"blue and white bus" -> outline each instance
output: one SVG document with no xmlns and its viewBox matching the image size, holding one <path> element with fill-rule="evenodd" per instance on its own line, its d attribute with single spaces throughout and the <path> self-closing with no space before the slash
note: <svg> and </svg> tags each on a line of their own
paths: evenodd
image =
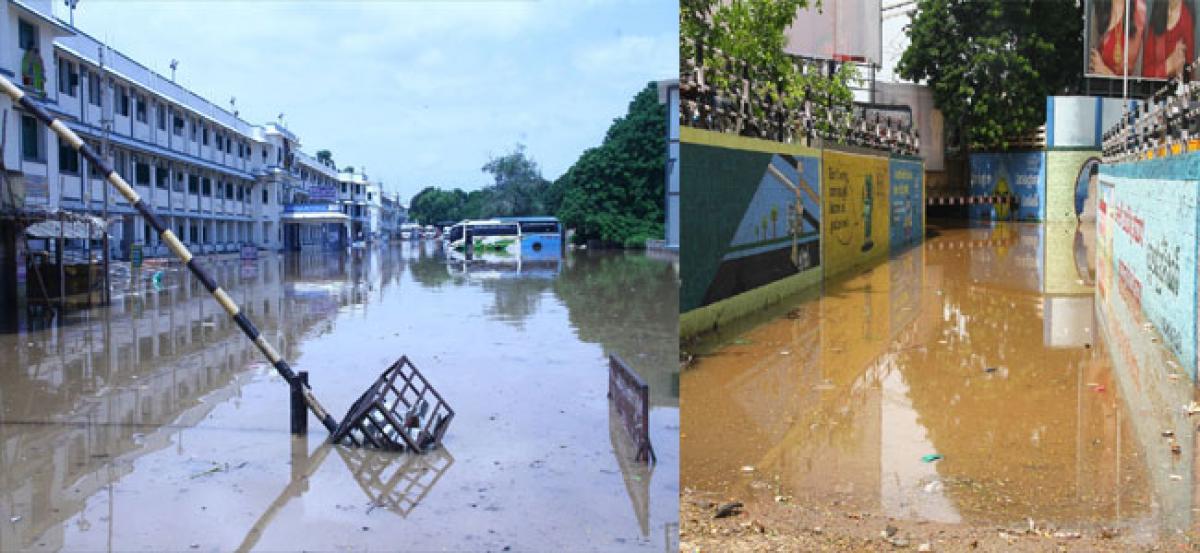
<svg viewBox="0 0 1200 553">
<path fill-rule="evenodd" d="M 474 250 L 480 253 L 504 254 L 526 258 L 556 258 L 561 256 L 562 239 L 560 222 L 554 217 L 542 216 L 538 217 L 508 217 L 480 220 L 464 220 L 452 226 L 446 234 L 445 238 L 452 251 L 464 251 L 464 237 L 469 233 L 472 238 Z"/>
<path fill-rule="evenodd" d="M 502 217 L 497 219 L 503 222 L 512 222 L 518 224 L 520 248 L 520 255 L 526 259 L 555 259 L 561 257 L 562 247 L 562 239 L 561 224 L 557 218 L 550 216 L 527 216 L 523 217 Z"/>
</svg>

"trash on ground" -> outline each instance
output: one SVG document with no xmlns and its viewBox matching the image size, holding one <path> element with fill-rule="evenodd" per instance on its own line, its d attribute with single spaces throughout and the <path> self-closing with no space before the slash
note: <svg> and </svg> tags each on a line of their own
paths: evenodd
<svg viewBox="0 0 1200 553">
<path fill-rule="evenodd" d="M 742 502 L 729 502 L 719 506 L 714 514 L 714 518 L 724 518 L 740 514 L 743 506 Z"/>
</svg>

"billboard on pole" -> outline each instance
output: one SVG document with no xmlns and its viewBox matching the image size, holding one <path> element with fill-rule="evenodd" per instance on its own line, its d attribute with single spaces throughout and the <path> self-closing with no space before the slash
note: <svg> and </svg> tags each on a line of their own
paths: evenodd
<svg viewBox="0 0 1200 553">
<path fill-rule="evenodd" d="M 824 0 L 821 10 L 811 8 L 798 10 L 792 25 L 785 31 L 786 41 L 784 51 L 790 54 L 802 56 L 873 63 L 879 65 L 882 59 L 881 36 L 881 0 Z"/>
<path fill-rule="evenodd" d="M 1125 0 L 1085 0 L 1085 74 L 1092 77 L 1122 78 L 1126 74 L 1133 79 L 1165 79 L 1179 72 L 1181 68 L 1196 58 L 1197 27 L 1196 20 L 1196 0 L 1129 0 L 1128 6 Z"/>
</svg>

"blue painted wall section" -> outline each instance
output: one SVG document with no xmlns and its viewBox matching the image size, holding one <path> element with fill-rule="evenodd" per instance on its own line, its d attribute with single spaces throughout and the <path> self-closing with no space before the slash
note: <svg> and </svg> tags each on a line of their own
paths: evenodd
<svg viewBox="0 0 1200 553">
<path fill-rule="evenodd" d="M 1009 194 L 1017 196 L 1019 202 L 1014 213 L 1009 213 L 1010 207 L 1003 205 L 976 205 L 968 207 L 971 220 L 1009 220 L 1039 221 L 1044 220 L 1046 152 L 1037 152 L 989 153 L 971 154 L 970 159 L 970 169 L 971 173 L 970 194 L 975 197 Z"/>
<path fill-rule="evenodd" d="M 923 210 L 924 194 L 924 182 L 923 165 L 919 159 L 893 158 L 889 160 L 890 205 L 890 215 L 889 228 L 891 253 L 898 253 L 920 242 L 924 232 Z"/>
<path fill-rule="evenodd" d="M 800 246 L 818 241 L 821 208 L 820 197 L 820 159 L 814 156 L 791 156 L 775 154 L 764 169 L 756 190 L 728 246 L 722 261 L 730 261 L 784 247 Z M 796 247 L 793 261 L 798 272 L 818 264 L 818 259 L 812 258 L 806 249 Z"/>
<path fill-rule="evenodd" d="M 1155 327 L 1164 342 L 1195 380 L 1197 364 L 1197 283 L 1200 218 L 1200 154 L 1195 153 L 1161 159 L 1101 166 L 1099 180 L 1104 190 L 1103 215 L 1111 241 L 1112 255 L 1107 268 L 1113 276 L 1113 287 L 1130 309 Z"/>
</svg>

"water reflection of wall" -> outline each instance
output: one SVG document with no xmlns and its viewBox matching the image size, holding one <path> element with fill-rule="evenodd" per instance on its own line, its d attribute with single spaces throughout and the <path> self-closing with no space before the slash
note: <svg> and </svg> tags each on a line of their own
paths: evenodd
<svg viewBox="0 0 1200 553">
<path fill-rule="evenodd" d="M 23 549 L 32 545 L 31 540 L 75 515 L 90 497 L 131 470 L 133 459 L 169 445 L 176 429 L 189 427 L 203 418 L 223 398 L 244 384 L 261 355 L 194 279 L 181 275 L 167 289 L 128 295 L 108 308 L 79 313 L 73 323 L 29 334 L 0 336 L 13 356 L 5 364 L 0 393 L 0 514 L 6 522 L 17 515 L 26 521 L 11 532 L 0 532 L 0 551 Z M 288 294 L 284 272 L 329 269 L 315 266 L 341 263 L 324 257 L 295 264 L 270 255 L 254 263 L 252 270 L 241 262 L 216 263 L 211 272 L 263 332 L 289 357 L 297 354 L 293 340 L 319 327 L 337 310 L 311 310 L 312 296 Z M 62 536 L 43 536 L 50 548 Z M 352 298 L 343 293 L 337 303 L 345 306 Z"/>
</svg>

